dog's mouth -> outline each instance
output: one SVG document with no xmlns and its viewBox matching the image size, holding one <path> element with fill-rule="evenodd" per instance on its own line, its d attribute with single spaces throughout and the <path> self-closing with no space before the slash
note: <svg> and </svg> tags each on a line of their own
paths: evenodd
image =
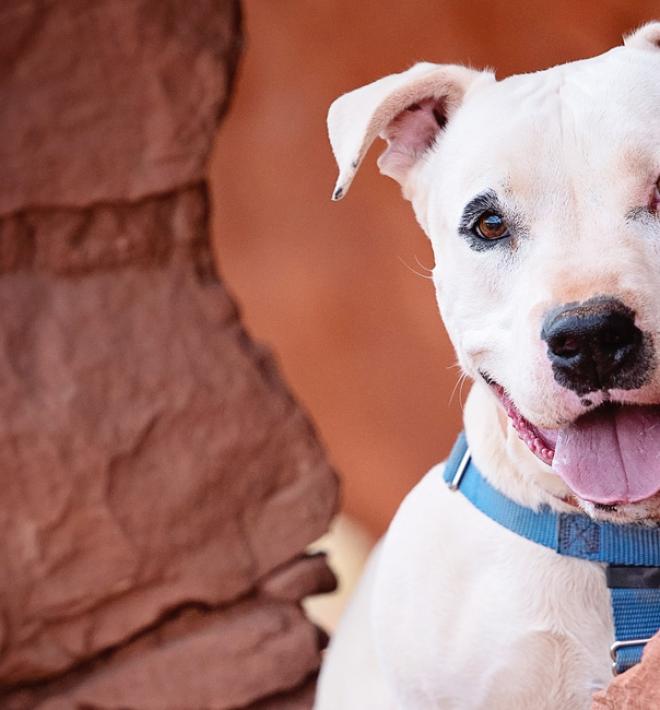
<svg viewBox="0 0 660 710">
<path fill-rule="evenodd" d="M 494 382 L 489 381 L 518 435 L 533 453 L 557 473 L 577 496 L 600 507 L 642 502 L 660 492 L 660 406 L 635 405 L 606 403 L 559 429 L 545 429 L 535 426 L 523 416 L 501 386 Z"/>
</svg>

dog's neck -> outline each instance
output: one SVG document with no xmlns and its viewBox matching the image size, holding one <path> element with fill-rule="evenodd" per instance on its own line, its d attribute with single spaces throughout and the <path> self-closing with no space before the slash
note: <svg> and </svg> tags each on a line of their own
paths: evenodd
<svg viewBox="0 0 660 710">
<path fill-rule="evenodd" d="M 534 508 L 545 503 L 557 511 L 575 512 L 575 507 L 568 502 L 571 498 L 571 492 L 561 479 L 533 454 L 519 438 L 496 399 L 485 384 L 478 381 L 473 384 L 464 409 L 464 424 L 473 459 L 484 477 L 504 494 L 522 505 Z"/>
</svg>

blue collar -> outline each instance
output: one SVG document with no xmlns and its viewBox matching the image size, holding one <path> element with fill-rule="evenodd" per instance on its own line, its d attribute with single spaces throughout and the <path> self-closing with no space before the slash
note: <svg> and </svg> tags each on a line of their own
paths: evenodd
<svg viewBox="0 0 660 710">
<path fill-rule="evenodd" d="M 640 661 L 644 645 L 660 628 L 660 528 L 633 524 L 621 525 L 593 520 L 584 514 L 557 513 L 547 506 L 534 510 L 521 505 L 502 494 L 483 477 L 472 461 L 465 435 L 461 432 L 445 466 L 444 479 L 452 490 L 458 490 L 480 511 L 504 527 L 531 541 L 549 548 L 560 554 L 607 564 L 606 573 L 611 596 L 616 639 L 610 650 L 614 673 L 620 673 Z"/>
</svg>

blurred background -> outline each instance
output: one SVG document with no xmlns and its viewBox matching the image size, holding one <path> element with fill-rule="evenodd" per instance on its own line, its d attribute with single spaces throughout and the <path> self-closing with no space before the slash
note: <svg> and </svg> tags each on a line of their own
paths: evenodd
<svg viewBox="0 0 660 710">
<path fill-rule="evenodd" d="M 463 1 L 453 0 L 244 0 L 246 47 L 233 105 L 217 139 L 215 158 L 225 169 L 212 169 L 216 247 L 221 254 L 222 269 L 241 306 L 249 329 L 274 349 L 288 381 L 314 419 L 343 481 L 343 510 L 374 536 L 382 534 L 403 496 L 430 467 L 445 456 L 460 426 L 461 403 L 468 389 L 460 390 L 453 355 L 437 312 L 427 270 L 433 266 L 431 251 L 396 183 L 379 175 L 374 162 L 384 144 L 374 146 L 346 199 L 335 205 L 329 198 L 337 174 L 326 134 L 325 119 L 329 103 L 342 93 L 423 60 L 494 67 L 499 78 L 600 53 L 620 43 L 623 34 L 660 14 L 657 3 L 644 0 L 555 0 L 551 3 L 514 0 Z"/>
</svg>

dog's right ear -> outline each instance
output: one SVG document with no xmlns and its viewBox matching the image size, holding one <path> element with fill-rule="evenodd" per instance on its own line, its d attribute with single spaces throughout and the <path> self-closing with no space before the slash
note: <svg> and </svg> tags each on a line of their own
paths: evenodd
<svg viewBox="0 0 660 710">
<path fill-rule="evenodd" d="M 473 70 L 462 66 L 419 63 L 406 71 L 386 77 L 341 96 L 331 105 L 328 116 L 328 125 L 330 140 L 339 169 L 339 175 L 332 198 L 338 200 L 345 196 L 366 153 L 377 136 L 386 139 L 388 147 L 378 160 L 380 171 L 396 180 L 402 185 L 404 196 L 409 197 L 406 187 L 413 167 L 432 145 L 470 89 L 478 83 L 495 81 L 491 72 Z"/>
</svg>

